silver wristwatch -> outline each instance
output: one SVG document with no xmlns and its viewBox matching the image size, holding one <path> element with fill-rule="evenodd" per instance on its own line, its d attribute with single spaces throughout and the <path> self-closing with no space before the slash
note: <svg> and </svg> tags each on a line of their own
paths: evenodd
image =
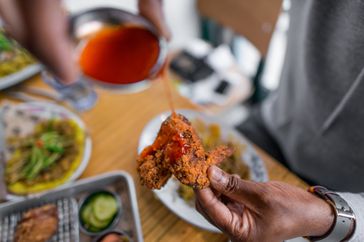
<svg viewBox="0 0 364 242">
<path fill-rule="evenodd" d="M 346 201 L 342 198 L 337 193 L 330 191 L 324 187 L 318 186 L 309 187 L 309 191 L 316 195 L 325 200 L 330 204 L 331 204 L 335 212 L 335 220 L 333 225 L 329 231 L 325 235 L 318 237 L 306 237 L 312 241 L 329 242 L 335 242 L 348 241 L 352 235 L 355 229 L 356 220 L 355 215 L 353 211 Z"/>
</svg>

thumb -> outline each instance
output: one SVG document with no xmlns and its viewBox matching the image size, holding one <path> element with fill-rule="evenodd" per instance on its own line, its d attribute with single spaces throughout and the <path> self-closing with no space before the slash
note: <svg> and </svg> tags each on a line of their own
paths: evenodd
<svg viewBox="0 0 364 242">
<path fill-rule="evenodd" d="M 139 0 L 138 6 L 139 8 L 140 15 L 141 15 L 146 18 L 153 23 L 161 35 L 168 41 L 171 39 L 171 33 L 165 21 L 164 12 L 163 14 L 162 5 L 162 0 Z"/>
<path fill-rule="evenodd" d="M 264 193 L 264 187 L 262 184 L 250 181 L 243 180 L 235 175 L 231 175 L 225 172 L 216 166 L 211 166 L 208 171 L 208 175 L 212 188 L 226 196 L 236 201 L 244 204 L 249 207 L 255 207 L 260 200 L 260 196 Z"/>
</svg>

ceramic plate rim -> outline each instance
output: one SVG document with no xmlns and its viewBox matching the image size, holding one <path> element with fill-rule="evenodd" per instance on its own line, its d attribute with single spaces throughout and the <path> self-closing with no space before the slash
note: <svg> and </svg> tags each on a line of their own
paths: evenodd
<svg viewBox="0 0 364 242">
<path fill-rule="evenodd" d="M 38 63 L 34 63 L 36 64 L 31 64 L 25 67 L 18 71 L 8 75 L 0 78 L 0 90 L 2 90 L 17 84 L 27 79 L 41 71 L 42 67 L 42 65 Z"/>
</svg>

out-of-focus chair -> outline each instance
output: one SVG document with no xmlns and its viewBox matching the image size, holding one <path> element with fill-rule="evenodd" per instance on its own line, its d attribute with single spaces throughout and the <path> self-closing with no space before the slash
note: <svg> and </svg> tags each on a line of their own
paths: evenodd
<svg viewBox="0 0 364 242">
<path fill-rule="evenodd" d="M 241 35 L 248 39 L 257 49 L 261 53 L 261 58 L 259 62 L 255 76 L 252 79 L 255 91 L 251 101 L 258 101 L 263 98 L 264 95 L 260 80 L 264 67 L 265 59 L 278 16 L 281 10 L 282 0 L 197 0 L 197 6 L 201 16 L 217 23 L 224 27 L 227 27 L 233 30 L 235 34 Z M 211 39 L 211 35 L 205 25 L 203 32 L 206 38 L 217 44 L 216 42 L 223 42 L 223 37 L 219 36 L 213 36 Z"/>
</svg>

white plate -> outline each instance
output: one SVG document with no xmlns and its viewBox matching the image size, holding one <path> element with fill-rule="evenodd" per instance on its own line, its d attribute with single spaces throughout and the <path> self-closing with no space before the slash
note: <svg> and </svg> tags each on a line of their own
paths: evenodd
<svg viewBox="0 0 364 242">
<path fill-rule="evenodd" d="M 28 103 L 23 103 L 16 105 L 16 110 L 20 110 L 24 113 L 44 119 L 58 118 L 61 119 L 71 119 L 77 123 L 81 129 L 83 129 L 86 134 L 83 157 L 79 166 L 68 180 L 68 181 L 60 186 L 62 186 L 79 178 L 87 166 L 91 155 L 92 146 L 92 142 L 90 137 L 87 132 L 86 127 L 83 121 L 75 114 L 63 107 L 52 103 L 46 102 L 30 102 Z M 26 196 L 22 196 L 10 194 L 8 194 L 7 197 L 8 200 L 17 200 L 22 198 L 34 196 L 40 194 L 31 194 Z M 5 133 L 7 133 L 7 128 L 5 128 Z"/>
<path fill-rule="evenodd" d="M 234 129 L 218 122 L 214 118 L 198 112 L 190 110 L 177 110 L 177 113 L 180 113 L 189 119 L 192 120 L 197 118 L 203 121 L 207 124 L 215 123 L 220 124 L 222 139 L 226 139 L 230 137 L 242 144 L 246 145 L 245 151 L 243 154 L 243 159 L 250 168 L 251 179 L 255 181 L 262 182 L 268 181 L 268 174 L 263 161 L 257 154 L 252 145 L 238 132 Z M 221 233 L 221 231 L 210 223 L 191 206 L 177 195 L 178 183 L 175 179 L 169 179 L 166 185 L 160 190 L 153 190 L 156 195 L 162 202 L 166 206 L 179 217 L 196 226 L 209 231 Z M 152 119 L 145 127 L 140 138 L 138 148 L 138 154 L 148 145 L 152 144 L 160 128 L 161 123 L 170 115 L 170 112 L 165 112 Z"/>
<path fill-rule="evenodd" d="M 1 78 L 0 79 L 0 90 L 2 90 L 9 87 L 17 84 L 29 78 L 38 73 L 42 69 L 42 65 L 38 64 L 33 64 L 28 66 L 14 73 Z"/>
</svg>

